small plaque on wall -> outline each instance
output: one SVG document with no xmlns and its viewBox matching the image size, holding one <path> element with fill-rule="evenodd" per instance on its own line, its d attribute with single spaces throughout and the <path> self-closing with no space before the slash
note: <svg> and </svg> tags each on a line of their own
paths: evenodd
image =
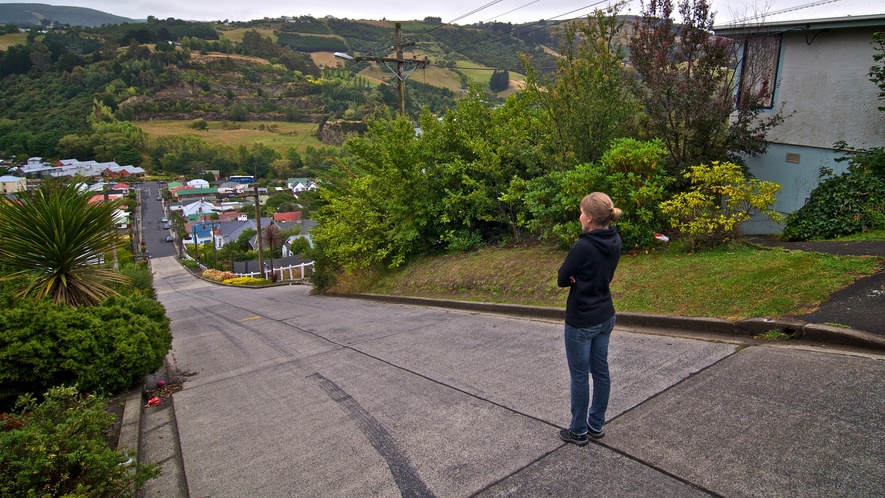
<svg viewBox="0 0 885 498">
<path fill-rule="evenodd" d="M 785 162 L 788 163 L 795 164 L 799 164 L 800 162 L 800 154 L 794 153 L 787 153 Z"/>
</svg>

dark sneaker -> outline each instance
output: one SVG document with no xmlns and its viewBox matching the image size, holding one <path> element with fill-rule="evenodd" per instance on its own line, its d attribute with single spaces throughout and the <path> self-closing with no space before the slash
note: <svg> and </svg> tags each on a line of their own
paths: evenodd
<svg viewBox="0 0 885 498">
<path fill-rule="evenodd" d="M 578 435 L 572 432 L 569 428 L 564 428 L 559 431 L 559 436 L 563 441 L 572 443 L 581 446 L 587 445 L 589 441 L 586 435 Z"/>
<path fill-rule="evenodd" d="M 604 437 L 605 435 L 604 430 L 601 430 L 597 431 L 592 428 L 588 428 L 588 431 L 587 436 L 588 436 L 594 439 L 600 439 Z"/>
</svg>

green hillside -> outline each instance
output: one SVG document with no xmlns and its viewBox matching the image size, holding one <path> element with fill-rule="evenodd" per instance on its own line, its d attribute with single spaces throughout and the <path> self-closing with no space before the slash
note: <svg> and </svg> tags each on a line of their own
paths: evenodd
<svg viewBox="0 0 885 498">
<path fill-rule="evenodd" d="M 429 60 L 429 65 L 412 73 L 409 79 L 457 93 L 471 82 L 478 83 L 487 93 L 493 70 L 508 70 L 511 78 L 511 88 L 497 95 L 504 97 L 520 86 L 524 79 L 520 54 L 528 55 L 536 67 L 548 68 L 555 65 L 555 55 L 543 46 L 525 41 L 517 37 L 520 33 L 531 33 L 532 37 L 552 42 L 548 27 L 547 36 L 538 38 L 538 26 L 529 25 L 527 29 L 509 29 L 515 36 L 507 35 L 493 25 L 466 27 L 435 24 L 430 22 L 410 21 L 402 24 L 404 59 Z M 396 54 L 392 49 L 395 32 L 394 22 L 385 21 L 319 19 L 305 16 L 274 27 L 280 44 L 309 54 L 317 65 L 351 68 L 372 82 L 389 81 L 393 84 L 395 64 L 346 62 L 332 57 L 332 52 L 344 52 L 354 56 L 394 58 Z"/>
<path fill-rule="evenodd" d="M 344 61 L 331 55 L 336 50 L 370 59 L 396 57 L 390 45 L 395 38 L 393 22 L 307 18 L 266 20 L 223 24 L 151 18 L 142 23 L 106 24 L 111 18 L 103 18 L 101 27 L 70 29 L 47 22 L 45 32 L 35 37 L 17 33 L 2 36 L 0 51 L 0 151 L 6 156 L 111 160 L 180 172 L 209 168 L 228 171 L 256 162 L 266 168 L 292 150 L 311 154 L 312 168 L 327 160 L 309 150 L 340 145 L 349 134 L 364 131 L 366 120 L 380 112 L 399 113 L 400 101 L 394 63 Z M 552 67 L 556 57 L 540 46 L 495 31 L 492 26 L 458 27 L 416 21 L 407 23 L 403 33 L 404 59 L 428 60 L 426 67 L 412 71 L 407 65 L 406 112 L 415 120 L 425 109 L 440 116 L 453 107 L 469 83 L 478 84 L 493 105 L 520 88 L 523 79 L 519 53 L 530 53 L 537 64 Z M 502 69 L 509 71 L 510 85 L 497 93 L 490 91 L 491 74 Z"/>
<path fill-rule="evenodd" d="M 33 3 L 0 3 L 0 24 L 14 24 L 20 26 L 33 26 L 64 25 L 88 27 L 97 27 L 109 24 L 136 23 L 145 21 L 113 15 L 93 9 L 79 7 L 61 6 Z"/>
</svg>

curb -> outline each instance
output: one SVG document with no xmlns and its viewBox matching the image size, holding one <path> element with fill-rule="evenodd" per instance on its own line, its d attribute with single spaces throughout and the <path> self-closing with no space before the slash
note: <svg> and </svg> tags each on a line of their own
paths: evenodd
<svg viewBox="0 0 885 498">
<path fill-rule="evenodd" d="M 141 431 L 142 407 L 142 387 L 138 386 L 130 390 L 125 402 L 117 449 L 118 450 L 134 450 L 135 454 L 133 463 L 137 469 L 141 459 Z M 130 492 L 136 492 L 134 481 L 129 486 Z"/>
<path fill-rule="evenodd" d="M 142 399 L 142 388 L 139 386 L 130 390 L 125 402 L 117 449 L 126 449 L 139 451 L 141 419 L 142 411 L 141 407 Z"/>
<path fill-rule="evenodd" d="M 685 317 L 625 312 L 618 312 L 617 317 L 618 325 L 631 328 L 677 331 L 690 334 L 726 336 L 731 339 L 745 340 L 770 331 L 775 330 L 789 336 L 789 340 L 806 343 L 822 343 L 863 348 L 885 352 L 885 336 L 868 332 L 786 319 L 755 318 L 735 321 L 715 318 Z M 497 314 L 518 317 L 564 321 L 565 309 L 561 308 L 438 299 L 370 294 L 333 294 L 337 297 L 361 299 L 397 304 L 437 307 L 456 310 Z"/>
</svg>

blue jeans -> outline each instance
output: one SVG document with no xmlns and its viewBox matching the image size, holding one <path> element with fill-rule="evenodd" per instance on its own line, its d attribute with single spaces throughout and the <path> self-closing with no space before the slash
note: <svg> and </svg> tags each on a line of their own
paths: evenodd
<svg viewBox="0 0 885 498">
<path fill-rule="evenodd" d="M 588 328 L 577 328 L 566 325 L 564 333 L 566 354 L 570 375 L 571 419 L 570 430 L 579 435 L 587 433 L 589 427 L 599 432 L 605 422 L 605 416 L 610 394 L 610 378 L 607 358 L 610 336 L 616 321 L 614 315 L 610 320 Z M 593 388 L 592 405 L 590 402 L 589 375 L 593 377 Z"/>
</svg>

